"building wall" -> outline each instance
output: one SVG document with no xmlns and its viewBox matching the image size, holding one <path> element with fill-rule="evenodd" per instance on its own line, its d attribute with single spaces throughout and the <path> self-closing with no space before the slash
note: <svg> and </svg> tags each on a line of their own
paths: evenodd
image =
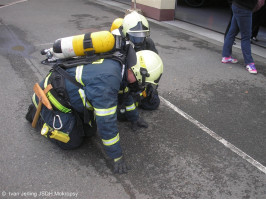
<svg viewBox="0 0 266 200">
<path fill-rule="evenodd" d="M 137 8 L 142 10 L 144 16 L 160 21 L 165 21 L 174 20 L 175 10 L 175 0 L 136 0 L 136 6 Z M 134 0 L 132 0 L 132 6 L 134 9 Z"/>
</svg>

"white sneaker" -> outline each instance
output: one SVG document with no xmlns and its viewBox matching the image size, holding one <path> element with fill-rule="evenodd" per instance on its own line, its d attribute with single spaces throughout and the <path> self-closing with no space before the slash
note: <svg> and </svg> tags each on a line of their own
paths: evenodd
<svg viewBox="0 0 266 200">
<path fill-rule="evenodd" d="M 257 74 L 257 71 L 255 66 L 254 63 L 249 63 L 251 64 L 246 65 L 246 69 L 250 72 L 249 73 L 253 74 Z"/>
<path fill-rule="evenodd" d="M 231 57 L 231 56 L 229 57 L 223 57 L 222 59 L 222 63 L 234 63 L 232 64 L 238 63 L 238 60 Z"/>
</svg>

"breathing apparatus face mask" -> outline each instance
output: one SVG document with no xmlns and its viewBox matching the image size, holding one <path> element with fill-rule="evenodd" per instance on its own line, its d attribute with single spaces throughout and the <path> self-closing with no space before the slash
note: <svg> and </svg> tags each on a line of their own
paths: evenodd
<svg viewBox="0 0 266 200">
<path fill-rule="evenodd" d="M 149 36 L 150 34 L 150 32 L 148 31 L 139 31 L 133 32 L 135 31 L 131 31 L 127 33 L 127 37 L 129 41 L 130 40 L 135 46 L 139 46 L 139 47 L 144 44 L 145 38 Z"/>
<path fill-rule="evenodd" d="M 129 35 L 128 37 L 131 42 L 137 47 L 141 47 L 144 43 L 145 39 L 145 37 L 138 37 Z"/>
</svg>

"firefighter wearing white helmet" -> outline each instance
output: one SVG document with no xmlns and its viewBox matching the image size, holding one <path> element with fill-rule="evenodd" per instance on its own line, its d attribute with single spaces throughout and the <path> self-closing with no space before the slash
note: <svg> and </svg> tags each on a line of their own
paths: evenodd
<svg viewBox="0 0 266 200">
<path fill-rule="evenodd" d="M 129 14 L 125 16 L 123 22 L 122 26 L 123 26 L 122 32 L 125 37 L 136 45 L 142 44 L 144 42 L 145 38 L 149 36 L 150 34 L 149 24 L 147 20 L 144 16 L 140 14 L 135 11 L 134 11 Z"/>
<path fill-rule="evenodd" d="M 115 19 L 113 22 L 110 30 L 116 39 L 116 48 L 120 50 L 119 45 L 126 44 L 122 42 L 122 37 L 120 37 L 120 32 L 124 39 L 133 43 L 134 50 L 137 52 L 143 50 L 150 50 L 158 54 L 158 52 L 153 41 L 150 37 L 150 29 L 149 24 L 146 18 L 142 15 L 134 11 L 125 16 L 123 20 L 120 18 Z M 140 108 L 147 110 L 154 110 L 158 108 L 160 103 L 159 95 L 157 90 L 158 84 L 153 84 L 149 83 L 151 84 L 146 84 L 145 89 L 142 93 L 137 93 L 140 95 L 134 95 L 135 103 Z M 126 109 L 124 108 L 125 100 L 123 100 L 123 96 L 128 96 L 120 94 L 118 97 L 119 101 L 118 110 L 121 110 L 118 113 L 118 121 L 124 121 L 128 120 Z M 122 94 L 128 93 L 124 91 Z"/>
<path fill-rule="evenodd" d="M 143 51 L 139 51 L 136 53 L 137 57 L 137 63 L 135 66 L 131 67 L 132 72 L 134 73 L 135 77 L 139 84 L 140 85 L 145 87 L 149 84 L 153 84 L 153 85 L 157 86 L 163 72 L 163 63 L 159 55 L 152 51 L 148 50 L 141 50 Z"/>
<path fill-rule="evenodd" d="M 129 14 L 125 16 L 123 21 L 122 28 L 123 35 L 134 44 L 134 48 L 136 52 L 143 50 L 150 50 L 158 54 L 158 52 L 153 41 L 150 37 L 150 29 L 149 24 L 147 20 L 144 16 L 140 14 L 135 11 L 134 11 Z M 145 92 L 146 94 L 142 96 L 136 98 L 137 103 L 139 107 L 144 109 L 147 110 L 154 110 L 158 108 L 160 103 L 160 101 L 157 89 L 158 85 L 158 82 L 156 85 L 152 84 L 146 84 Z"/>
<path fill-rule="evenodd" d="M 142 50 L 151 50 L 158 54 L 157 48 L 156 50 L 153 40 L 150 37 L 150 31 L 149 24 L 147 20 L 144 16 L 140 14 L 135 11 L 134 11 L 125 16 L 124 19 L 120 18 L 116 18 L 113 22 L 111 26 L 110 31 L 116 38 L 116 42 L 118 37 L 116 36 L 121 36 L 120 34 L 121 32 L 123 36 L 127 41 L 131 41 L 134 45 L 134 48 L 136 52 Z"/>
<path fill-rule="evenodd" d="M 159 81 L 162 75 L 163 71 L 163 63 L 159 55 L 152 51 L 148 50 L 143 50 L 136 53 L 137 60 L 135 65 L 128 69 L 127 77 L 128 83 L 128 87 L 130 91 L 131 96 L 138 98 L 140 97 L 140 94 L 146 95 L 150 95 L 146 93 L 147 85 L 157 87 Z M 138 120 L 131 123 L 131 128 L 135 131 L 140 127 L 148 127 L 147 123 L 141 119 Z M 126 114 L 127 116 L 127 111 Z"/>
</svg>

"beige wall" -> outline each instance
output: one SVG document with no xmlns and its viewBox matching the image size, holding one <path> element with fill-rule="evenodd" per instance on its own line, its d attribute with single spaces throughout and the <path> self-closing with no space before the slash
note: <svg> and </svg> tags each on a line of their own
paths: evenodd
<svg viewBox="0 0 266 200">
<path fill-rule="evenodd" d="M 139 4 L 140 4 L 148 6 L 159 9 L 175 9 L 175 1 L 177 0 L 136 0 L 136 3 Z M 132 3 L 134 3 L 134 0 L 132 0 Z"/>
</svg>

